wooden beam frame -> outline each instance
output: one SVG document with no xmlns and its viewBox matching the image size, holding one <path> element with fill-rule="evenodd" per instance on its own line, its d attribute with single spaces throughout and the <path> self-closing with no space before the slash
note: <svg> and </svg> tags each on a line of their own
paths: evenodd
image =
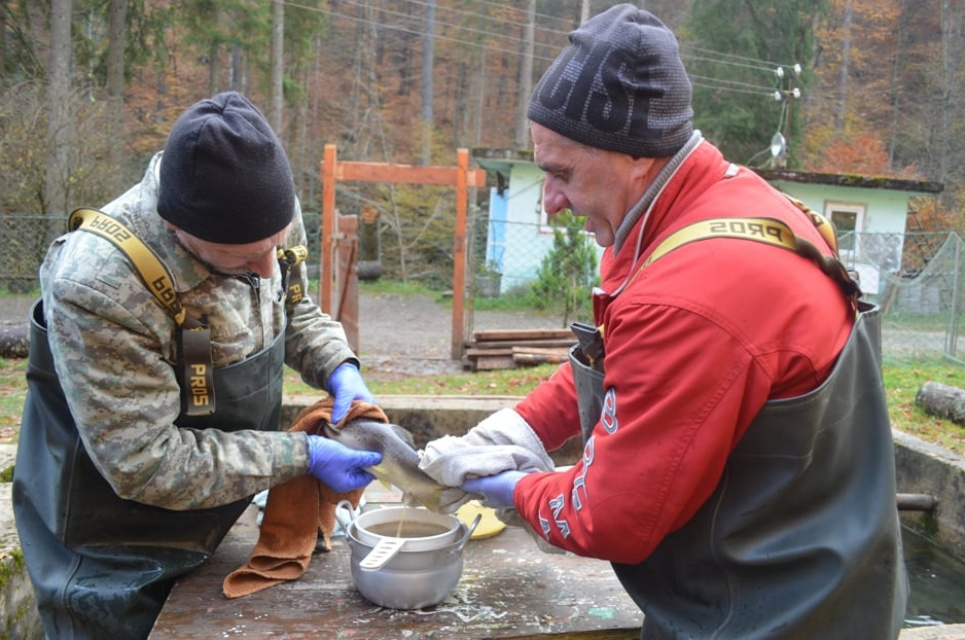
<svg viewBox="0 0 965 640">
<path fill-rule="evenodd" d="M 469 150 L 463 148 L 457 149 L 457 167 L 429 166 L 424 167 L 398 164 L 363 162 L 338 162 L 336 145 L 326 143 L 320 171 L 323 185 L 322 204 L 320 286 L 320 306 L 324 312 L 332 314 L 334 262 L 335 248 L 335 190 L 337 181 L 352 181 L 452 186 L 456 187 L 456 226 L 453 239 L 453 288 L 451 354 L 453 359 L 462 358 L 464 343 L 464 322 L 466 291 L 468 206 L 468 188 L 485 186 L 486 174 L 484 170 L 469 168 Z"/>
</svg>

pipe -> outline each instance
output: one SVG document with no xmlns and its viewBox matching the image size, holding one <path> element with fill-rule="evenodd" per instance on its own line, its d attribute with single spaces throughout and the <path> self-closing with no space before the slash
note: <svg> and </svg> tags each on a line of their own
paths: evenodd
<svg viewBox="0 0 965 640">
<path fill-rule="evenodd" d="M 938 497 L 927 494 L 896 493 L 897 507 L 899 511 L 932 511 L 938 506 Z"/>
</svg>

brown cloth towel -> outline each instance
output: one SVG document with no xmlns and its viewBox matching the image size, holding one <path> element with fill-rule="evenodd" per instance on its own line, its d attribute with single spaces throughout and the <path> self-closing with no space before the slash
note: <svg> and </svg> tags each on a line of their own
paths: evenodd
<svg viewBox="0 0 965 640">
<path fill-rule="evenodd" d="M 335 505 L 341 500 L 347 500 L 356 507 L 365 489 L 341 493 L 336 492 L 312 476 L 306 474 L 270 488 L 257 542 L 246 564 L 228 575 L 223 582 L 223 593 L 229 599 L 248 595 L 283 582 L 299 578 L 306 570 L 316 546 L 320 530 L 325 551 L 331 551 L 331 534 L 335 526 Z M 289 431 L 294 432 L 301 431 L 315 435 L 323 435 L 323 425 L 330 423 L 333 400 L 330 396 L 303 410 L 296 418 Z M 356 418 L 388 421 L 382 409 L 375 405 L 356 401 L 337 428 Z"/>
</svg>

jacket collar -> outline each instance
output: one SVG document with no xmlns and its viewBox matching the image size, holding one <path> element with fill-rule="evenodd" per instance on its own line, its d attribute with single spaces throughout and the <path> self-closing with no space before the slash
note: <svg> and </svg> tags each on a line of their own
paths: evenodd
<svg viewBox="0 0 965 640">
<path fill-rule="evenodd" d="M 650 205 L 650 210 L 637 213 L 637 219 L 625 237 L 625 242 L 618 252 L 612 245 L 606 249 L 601 260 L 602 289 L 612 295 L 617 294 L 627 278 L 649 253 L 656 240 L 666 235 L 712 185 L 725 177 L 730 166 L 716 147 L 707 141 L 702 141 L 674 169 L 662 191 L 658 192 Z"/>
</svg>

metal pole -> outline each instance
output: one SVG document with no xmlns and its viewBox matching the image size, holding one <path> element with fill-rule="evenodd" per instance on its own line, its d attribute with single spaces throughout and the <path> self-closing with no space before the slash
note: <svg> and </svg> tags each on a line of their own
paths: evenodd
<svg viewBox="0 0 965 640">
<path fill-rule="evenodd" d="M 958 238 L 955 244 L 954 276 L 952 283 L 952 298 L 949 321 L 946 338 L 945 354 L 951 357 L 955 357 L 957 350 L 957 332 L 959 308 L 960 271 L 961 255 L 961 240 Z"/>
</svg>

